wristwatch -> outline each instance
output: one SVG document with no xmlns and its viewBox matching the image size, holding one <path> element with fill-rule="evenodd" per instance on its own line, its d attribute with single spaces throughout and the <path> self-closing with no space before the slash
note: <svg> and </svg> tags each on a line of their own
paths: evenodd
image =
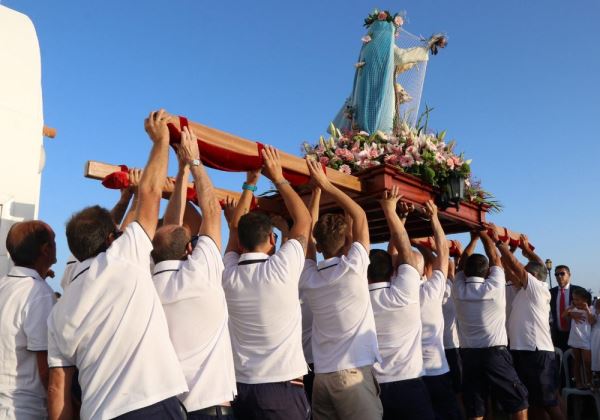
<svg viewBox="0 0 600 420">
<path fill-rule="evenodd" d="M 189 161 L 189 165 L 192 167 L 199 166 L 201 162 L 200 161 L 199 159 L 193 159 Z"/>
</svg>

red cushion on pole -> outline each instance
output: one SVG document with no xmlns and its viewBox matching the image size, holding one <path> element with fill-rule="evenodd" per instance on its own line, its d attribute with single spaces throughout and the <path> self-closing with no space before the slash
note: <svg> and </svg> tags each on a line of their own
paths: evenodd
<svg viewBox="0 0 600 420">
<path fill-rule="evenodd" d="M 128 188 L 130 185 L 128 170 L 128 167 L 125 165 L 120 165 L 120 171 L 114 172 L 106 176 L 102 181 L 102 185 L 107 188 L 112 189 L 121 189 Z"/>
</svg>

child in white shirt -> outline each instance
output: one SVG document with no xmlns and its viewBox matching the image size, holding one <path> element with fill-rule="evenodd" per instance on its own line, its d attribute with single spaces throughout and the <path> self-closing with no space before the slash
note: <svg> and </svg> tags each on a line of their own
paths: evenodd
<svg viewBox="0 0 600 420">
<path fill-rule="evenodd" d="M 594 302 L 594 321 L 592 325 L 591 338 L 591 358 L 592 380 L 592 384 L 594 389 L 600 388 L 600 323 L 597 322 L 600 315 L 600 298 Z"/>
<path fill-rule="evenodd" d="M 571 325 L 568 344 L 572 349 L 575 361 L 574 366 L 574 374 L 577 389 L 587 388 L 590 386 L 591 376 L 591 326 L 596 320 L 595 316 L 590 308 L 591 302 L 591 294 L 584 289 L 574 289 L 572 293 L 572 303 L 562 315 L 566 318 L 571 318 Z"/>
</svg>

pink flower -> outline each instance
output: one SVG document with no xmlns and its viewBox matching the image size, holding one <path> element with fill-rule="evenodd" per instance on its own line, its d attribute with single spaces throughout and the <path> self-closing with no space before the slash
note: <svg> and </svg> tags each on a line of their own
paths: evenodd
<svg viewBox="0 0 600 420">
<path fill-rule="evenodd" d="M 455 166 L 455 163 L 453 159 L 454 158 L 447 158 L 446 160 L 446 164 L 450 170 L 453 170 Z"/>
<path fill-rule="evenodd" d="M 411 155 L 407 154 L 408 155 L 401 156 L 399 160 L 400 166 L 404 168 L 410 167 L 414 165 L 415 161 L 413 157 Z"/>
<path fill-rule="evenodd" d="M 382 21 L 386 20 L 388 15 L 387 14 L 385 11 L 380 11 L 382 12 L 379 12 L 378 16 L 378 20 Z"/>
<path fill-rule="evenodd" d="M 324 153 L 325 151 L 325 147 L 320 145 L 317 148 L 316 146 L 315 152 L 320 155 Z"/>
<path fill-rule="evenodd" d="M 404 22 L 403 18 L 400 16 L 396 16 L 394 19 L 394 24 L 397 26 L 402 26 Z"/>
<path fill-rule="evenodd" d="M 445 161 L 445 157 L 440 153 L 438 151 L 435 156 L 435 160 L 436 162 L 441 164 L 442 163 Z"/>
<path fill-rule="evenodd" d="M 349 165 L 345 164 L 344 164 L 340 166 L 338 170 L 343 173 L 349 175 L 351 174 L 351 169 Z"/>
<path fill-rule="evenodd" d="M 343 161 L 349 162 L 354 160 L 354 155 L 350 150 L 343 148 L 337 148 L 335 152 L 336 156 L 340 157 Z"/>
<path fill-rule="evenodd" d="M 329 158 L 325 156 L 321 156 L 323 157 L 320 157 L 319 161 L 322 165 L 327 166 L 329 162 Z"/>
<path fill-rule="evenodd" d="M 364 44 L 365 42 L 365 44 L 370 42 L 371 41 L 371 37 L 368 35 L 366 35 L 361 38 L 361 40 Z"/>
<path fill-rule="evenodd" d="M 400 159 L 397 155 L 393 154 L 394 155 L 389 155 L 385 156 L 384 160 L 386 164 L 387 163 L 392 165 L 396 165 L 399 163 Z"/>
<path fill-rule="evenodd" d="M 455 166 L 461 166 L 463 162 L 462 161 L 458 156 L 453 156 L 452 159 L 454 163 Z"/>
</svg>

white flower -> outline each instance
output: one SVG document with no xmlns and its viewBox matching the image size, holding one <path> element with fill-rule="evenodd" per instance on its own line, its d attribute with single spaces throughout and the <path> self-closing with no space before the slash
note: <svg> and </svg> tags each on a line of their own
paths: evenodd
<svg viewBox="0 0 600 420">
<path fill-rule="evenodd" d="M 370 42 L 373 39 L 369 36 L 371 35 L 366 35 L 361 38 L 361 41 L 366 44 Z"/>
<path fill-rule="evenodd" d="M 359 62 L 358 61 L 355 65 L 355 66 L 357 69 L 363 67 L 366 63 L 363 61 Z"/>
</svg>

